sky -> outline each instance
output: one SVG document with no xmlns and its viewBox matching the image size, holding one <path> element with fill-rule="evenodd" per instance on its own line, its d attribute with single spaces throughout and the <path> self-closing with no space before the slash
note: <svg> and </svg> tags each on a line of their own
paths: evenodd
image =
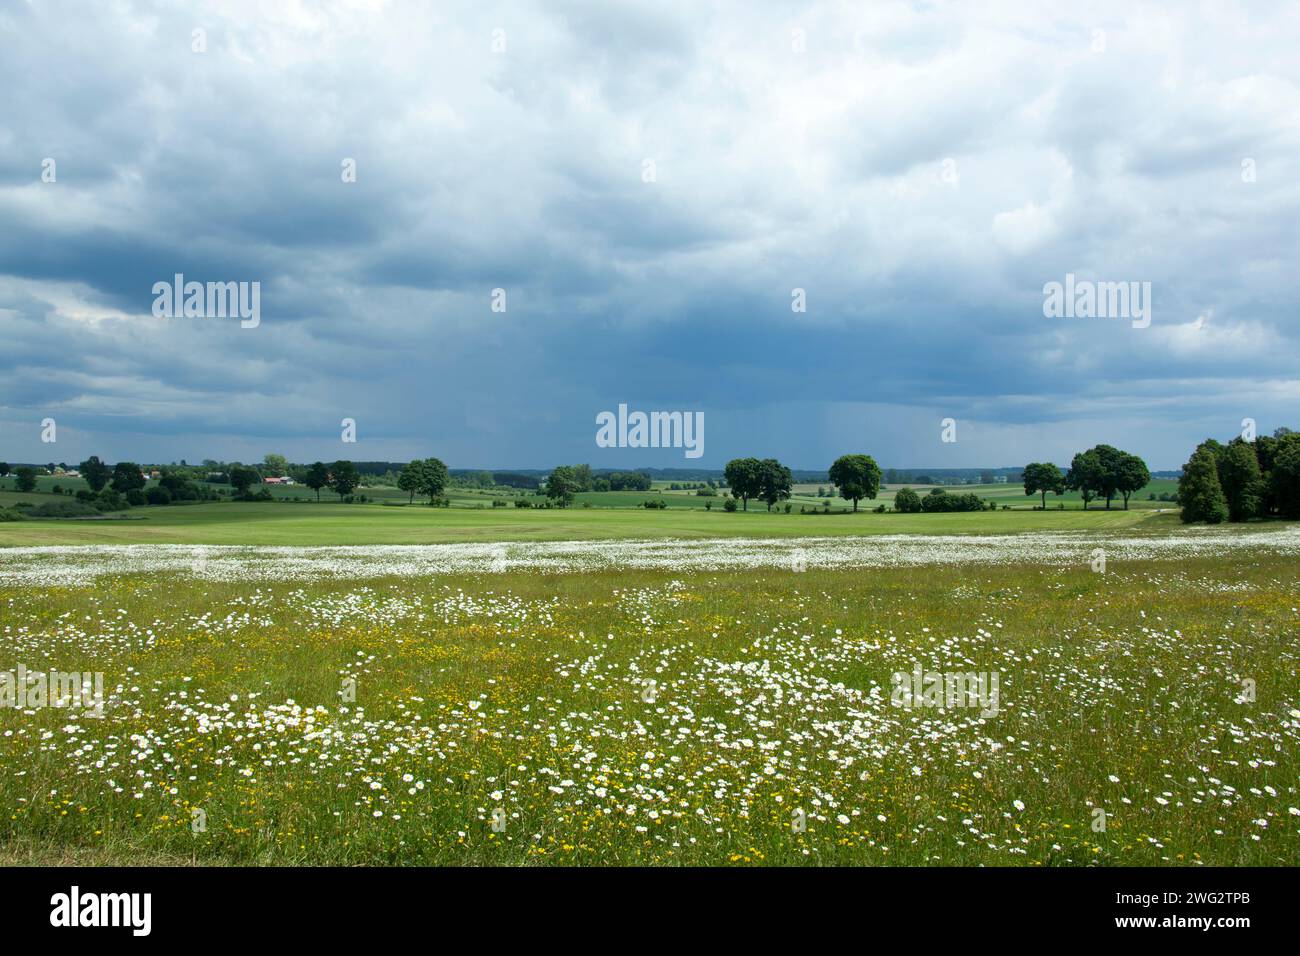
<svg viewBox="0 0 1300 956">
<path fill-rule="evenodd" d="M 453 467 L 720 467 L 733 456 L 776 457 L 795 468 L 824 468 L 841 453 L 868 452 L 884 467 L 996 467 L 1058 461 L 1101 441 L 1141 454 L 1153 469 L 1178 468 L 1201 439 L 1300 426 L 1300 224 L 1300 7 L 1269 3 L 804 3 L 592 2 L 50 3 L 0 0 L 0 457 L 13 462 L 261 460 L 399 460 L 436 455 Z M 675 448 L 598 447 L 596 416 L 634 410 L 704 413 L 703 455 Z M 180 273 L 186 281 L 259 283 L 258 319 L 156 314 L 155 287 Z M 1067 278 L 1149 287 L 1150 318 L 1045 316 L 1045 285 Z"/>
</svg>

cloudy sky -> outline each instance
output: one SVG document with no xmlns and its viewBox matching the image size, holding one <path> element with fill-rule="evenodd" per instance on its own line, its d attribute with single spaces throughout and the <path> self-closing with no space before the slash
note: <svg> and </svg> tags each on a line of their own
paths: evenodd
<svg viewBox="0 0 1300 956">
<path fill-rule="evenodd" d="M 869 451 L 886 467 L 1002 466 L 1069 456 L 1103 441 L 1143 454 L 1153 469 L 1177 467 L 1204 436 L 1231 437 L 1250 416 L 1262 431 L 1300 424 L 1300 57 L 1300 14 L 1276 3 L 812 3 L 587 2 L 53 3 L 0 0 L 0 457 L 13 461 L 261 459 L 397 459 L 436 454 L 454 467 L 540 467 L 577 460 L 599 467 L 713 465 L 747 453 L 813 469 L 848 451 Z M 705 457 L 687 462 L 681 450 L 597 449 L 595 415 L 618 407 L 705 412 Z M 1070 273 L 1087 280 L 1152 283 L 1152 320 L 1045 318 L 1043 286 Z M 155 282 L 185 280 L 260 282 L 261 322 L 153 315 Z M 357 421 L 357 443 L 341 443 L 341 419 Z M 941 442 L 941 419 L 956 420 L 956 443 Z M 56 444 L 41 443 L 43 419 L 57 422 Z M 505 290 L 505 312 L 493 311 L 493 289 Z"/>
</svg>

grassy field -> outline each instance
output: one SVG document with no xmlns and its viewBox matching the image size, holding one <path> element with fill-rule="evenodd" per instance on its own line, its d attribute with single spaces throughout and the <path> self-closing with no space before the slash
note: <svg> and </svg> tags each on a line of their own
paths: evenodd
<svg viewBox="0 0 1300 956">
<path fill-rule="evenodd" d="M 276 864 L 820 864 L 1159 865 L 1300 863 L 1300 728 L 1295 557 L 1248 550 L 1111 563 L 1104 575 L 1045 553 L 1014 564 L 835 570 L 517 572 L 320 581 L 197 581 L 186 574 L 117 574 L 75 586 L 0 587 L 5 661 L 0 667 L 102 672 L 110 700 L 100 720 L 66 709 L 0 710 L 0 858 L 10 862 L 143 860 Z M 916 669 L 1000 676 L 998 708 L 906 706 L 891 701 L 892 674 Z M 734 522 L 766 529 L 799 519 L 749 517 Z M 842 524 L 885 528 L 893 519 L 861 515 Z M 582 519 L 577 511 L 528 521 Z"/>
<path fill-rule="evenodd" d="M 693 509 L 529 509 L 503 508 L 474 509 L 268 502 L 219 502 L 130 509 L 122 519 L 40 519 L 0 524 L 0 548 L 26 545 L 167 543 L 172 544 L 324 545 L 331 544 L 414 544 L 469 541 L 582 540 L 627 538 L 784 537 L 919 533 L 942 534 L 981 534 L 1044 530 L 1113 530 L 1139 526 L 1152 529 L 1177 527 L 1176 513 L 1151 509 L 1116 510 L 1006 511 L 940 514 L 858 513 L 809 514 L 766 512 L 761 506 L 748 512 Z"/>
<path fill-rule="evenodd" d="M 502 864 L 1295 865 L 1300 862 L 1300 686 L 1295 639 L 1300 603 L 1291 526 L 1276 521 L 1213 531 L 1182 527 L 1173 505 L 1033 511 L 1022 495 L 1015 510 L 944 514 L 726 512 L 685 490 L 602 495 L 598 505 L 555 510 L 478 507 L 488 497 L 467 491 L 450 508 L 303 502 L 221 502 L 131 509 L 124 518 L 0 522 L 0 684 L 20 668 L 102 674 L 105 715 L 36 705 L 0 707 L 0 863 Z M 424 549 L 461 555 L 448 564 L 359 548 L 319 553 L 167 552 L 32 553 L 5 549 L 33 545 L 138 544 L 311 546 L 515 542 L 514 548 Z M 913 672 L 997 683 L 997 697 L 899 700 L 894 676 Z M 665 511 L 634 507 L 657 493 L 671 503 Z M 1101 574 L 1088 561 L 1098 545 L 1111 555 Z M 668 548 L 658 566 L 636 561 Z M 835 566 L 838 552 L 866 566 Z"/>
</svg>

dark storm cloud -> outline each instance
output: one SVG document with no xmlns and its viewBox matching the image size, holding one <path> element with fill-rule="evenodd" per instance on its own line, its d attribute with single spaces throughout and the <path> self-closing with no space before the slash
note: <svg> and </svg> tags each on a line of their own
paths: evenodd
<svg viewBox="0 0 1300 956">
<path fill-rule="evenodd" d="M 1265 427 L 1300 424 L 1295 271 L 1300 113 L 1295 16 L 1272 8 L 1042 10 L 1039 5 L 878 5 L 514 4 L 500 6 L 321 2 L 290 7 L 12 4 L 0 10 L 0 220 L 0 436 L 7 459 L 49 459 L 37 426 L 46 414 L 59 418 L 61 461 L 94 453 L 143 459 L 339 455 L 339 420 L 358 419 L 357 459 L 437 453 L 456 466 L 545 466 L 567 458 L 612 466 L 681 464 L 680 454 L 595 448 L 595 413 L 618 406 L 706 411 L 706 466 L 751 450 L 816 467 L 852 445 L 894 465 L 1015 464 L 1104 440 L 1133 447 L 1158 467 L 1175 466 L 1206 433 L 1229 437 L 1248 414 Z M 1153 283 L 1154 321 L 1044 319 L 1042 286 L 1065 276 Z M 152 316 L 153 284 L 179 272 L 194 280 L 261 282 L 262 324 Z M 938 446 L 938 419 L 963 422 L 958 446 Z M 41 182 L 43 159 L 57 161 L 57 183 Z M 794 288 L 806 290 L 807 313 L 790 311 Z M 490 311 L 494 288 L 506 290 L 507 312 Z M 344 161 L 356 161 L 357 182 L 341 181 Z M 191 49 L 198 28 L 206 31 L 206 53 Z"/>
</svg>

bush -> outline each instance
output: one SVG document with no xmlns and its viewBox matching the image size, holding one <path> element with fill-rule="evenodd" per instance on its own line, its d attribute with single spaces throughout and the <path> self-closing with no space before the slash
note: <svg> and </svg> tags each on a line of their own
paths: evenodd
<svg viewBox="0 0 1300 956">
<path fill-rule="evenodd" d="M 110 488 L 106 487 L 96 497 L 93 503 L 93 507 L 100 512 L 122 511 L 129 507 L 123 496 Z"/>
<path fill-rule="evenodd" d="M 920 497 L 913 489 L 904 487 L 897 492 L 894 499 L 894 509 L 901 513 L 915 513 L 921 511 L 922 505 Z"/>
<path fill-rule="evenodd" d="M 927 513 L 983 511 L 985 507 L 984 501 L 977 495 L 972 493 L 952 494 L 940 489 L 935 489 L 921 500 L 921 510 Z"/>
<path fill-rule="evenodd" d="M 503 507 L 507 507 L 507 502 L 503 500 L 499 499 L 494 499 L 492 502 L 492 508 Z"/>
<path fill-rule="evenodd" d="M 23 520 L 23 515 L 19 512 L 15 510 L 0 508 L 0 523 L 18 521 Z"/>
<path fill-rule="evenodd" d="M 667 502 L 659 498 L 659 500 L 648 500 L 643 503 L 643 507 L 647 509 L 657 509 L 661 510 L 667 508 Z"/>
<path fill-rule="evenodd" d="M 514 500 L 514 506 L 517 508 L 528 508 L 532 505 L 527 499 L 519 498 Z"/>
<path fill-rule="evenodd" d="M 166 487 L 160 485 L 156 485 L 148 488 L 145 493 L 146 502 L 150 505 L 169 505 L 172 500 L 171 494 Z"/>
<path fill-rule="evenodd" d="M 99 513 L 97 509 L 83 502 L 72 500 L 61 500 L 57 501 L 45 502 L 27 512 L 28 516 L 39 518 L 64 518 L 93 516 Z"/>
<path fill-rule="evenodd" d="M 737 510 L 738 506 L 735 498 L 729 497 L 724 500 L 724 510 L 727 512 L 734 512 Z"/>
<path fill-rule="evenodd" d="M 147 505 L 147 499 L 145 494 L 140 488 L 131 488 L 125 494 L 125 499 L 128 505 L 132 507 L 137 507 Z"/>
</svg>

